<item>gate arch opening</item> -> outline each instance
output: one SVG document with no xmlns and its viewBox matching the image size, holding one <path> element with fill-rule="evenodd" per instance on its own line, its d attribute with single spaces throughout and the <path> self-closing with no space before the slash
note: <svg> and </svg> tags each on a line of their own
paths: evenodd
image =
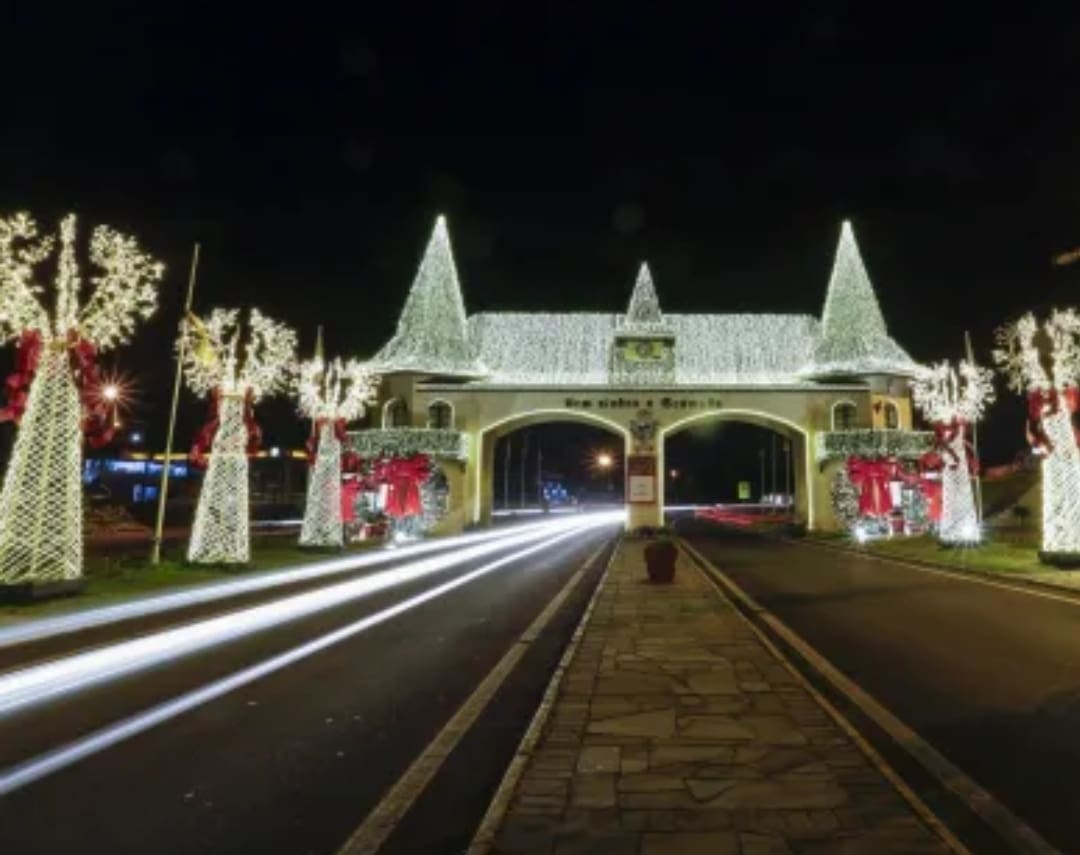
<svg viewBox="0 0 1080 855">
<path fill-rule="evenodd" d="M 622 496 L 622 466 L 630 447 L 630 435 L 628 430 L 617 422 L 599 415 L 571 410 L 554 408 L 527 411 L 492 422 L 476 433 L 477 448 L 475 478 L 472 488 L 473 495 L 472 522 L 477 525 L 490 523 L 495 505 L 495 448 L 499 441 L 527 428 L 561 424 L 585 426 L 602 430 L 607 440 L 597 443 L 597 451 L 611 455 L 609 482 L 618 484 L 616 495 Z"/>
<path fill-rule="evenodd" d="M 668 438 L 696 425 L 709 422 L 730 422 L 748 424 L 771 431 L 780 436 L 790 444 L 795 516 L 806 524 L 808 530 L 815 527 L 813 486 L 814 481 L 810 451 L 810 433 L 800 425 L 785 418 L 761 411 L 744 409 L 718 409 L 695 413 L 665 426 L 659 432 L 657 447 L 658 463 L 658 492 L 663 502 L 666 495 L 670 473 L 668 468 L 666 444 Z"/>
</svg>

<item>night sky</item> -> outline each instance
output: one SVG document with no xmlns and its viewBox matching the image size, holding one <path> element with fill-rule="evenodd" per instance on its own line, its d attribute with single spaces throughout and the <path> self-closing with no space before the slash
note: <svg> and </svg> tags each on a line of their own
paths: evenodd
<svg viewBox="0 0 1080 855">
<path fill-rule="evenodd" d="M 311 4 L 62 4 L 0 1 L 0 65 L 4 73 L 4 120 L 0 138 L 0 211 L 28 209 L 47 221 L 69 209 L 134 233 L 169 265 L 162 313 L 117 360 L 138 378 L 152 437 L 159 434 L 169 380 L 167 358 L 193 240 L 204 243 L 197 306 L 253 303 L 299 327 L 306 349 L 323 323 L 330 351 L 369 355 L 388 338 L 435 216 L 448 214 L 468 309 L 619 310 L 626 305 L 638 261 L 650 260 L 663 308 L 672 311 L 784 311 L 820 313 L 840 219 L 851 217 L 893 336 L 919 360 L 960 357 L 965 327 L 987 361 L 993 328 L 1023 310 L 1080 303 L 1080 266 L 1055 267 L 1052 257 L 1080 244 L 1080 11 L 952 12 L 945 5 L 838 3 L 831 12 L 763 2 L 710 11 L 705 4 L 461 3 L 439 12 L 436 4 L 353 4 L 348 15 Z M 984 433 L 987 458 L 1008 460 L 1023 445 L 1020 402 L 1003 388 Z M 305 432 L 284 401 L 262 410 L 269 442 L 291 443 Z M 184 442 L 202 413 L 190 396 L 182 411 Z"/>
</svg>

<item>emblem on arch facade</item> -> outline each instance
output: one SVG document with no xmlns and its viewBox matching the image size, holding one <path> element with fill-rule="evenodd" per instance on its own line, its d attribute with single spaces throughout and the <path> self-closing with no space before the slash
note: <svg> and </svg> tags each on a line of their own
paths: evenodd
<svg viewBox="0 0 1080 855">
<path fill-rule="evenodd" d="M 640 410 L 630 422 L 629 428 L 635 452 L 653 452 L 658 429 L 658 422 L 654 417 L 651 410 Z"/>
</svg>

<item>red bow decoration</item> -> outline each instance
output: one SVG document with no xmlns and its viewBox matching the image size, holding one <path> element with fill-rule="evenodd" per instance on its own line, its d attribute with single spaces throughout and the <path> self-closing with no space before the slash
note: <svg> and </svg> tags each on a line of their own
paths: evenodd
<svg viewBox="0 0 1080 855">
<path fill-rule="evenodd" d="M 420 487 L 431 473 L 431 461 L 426 455 L 417 454 L 407 458 L 393 458 L 379 462 L 376 466 L 376 478 L 379 482 L 388 484 L 388 490 L 385 511 L 390 517 L 404 517 L 421 513 L 422 507 Z"/>
<path fill-rule="evenodd" d="M 110 405 L 103 395 L 100 371 L 96 361 L 97 351 L 92 343 L 71 330 L 66 339 L 70 369 L 78 391 L 83 414 L 81 426 L 89 445 L 94 448 L 103 447 L 111 441 L 114 431 L 110 417 Z M 0 421 L 20 422 L 27 404 L 29 388 L 35 378 L 45 344 L 39 330 L 25 330 L 20 337 L 16 360 L 16 370 L 6 379 L 7 404 L 0 412 Z"/>
<path fill-rule="evenodd" d="M 42 336 L 38 330 L 23 330 L 17 345 L 15 370 L 6 378 L 5 385 L 7 403 L 0 411 L 0 422 L 11 421 L 18 425 L 25 411 L 30 387 L 36 373 L 43 345 Z"/>
<path fill-rule="evenodd" d="M 220 424 L 220 389 L 216 388 L 211 391 L 209 405 L 209 414 L 207 420 L 197 433 L 189 454 L 190 461 L 199 468 L 205 468 L 208 464 L 208 456 Z"/>
<path fill-rule="evenodd" d="M 935 450 L 940 454 L 943 466 L 946 461 L 949 468 L 954 469 L 960 466 L 961 461 L 953 447 L 953 443 L 958 436 L 962 438 L 966 461 L 969 472 L 973 475 L 977 475 L 979 470 L 979 463 L 972 445 L 966 438 L 967 425 L 965 421 L 955 418 L 948 422 L 938 422 L 934 424 L 935 442 Z"/>
<path fill-rule="evenodd" d="M 254 391 L 250 387 L 245 391 L 243 407 L 243 418 L 247 432 L 246 454 L 253 456 L 259 451 L 262 441 L 262 433 L 254 414 Z"/>
<path fill-rule="evenodd" d="M 312 433 L 306 444 L 309 465 L 313 465 L 317 456 L 322 430 L 328 423 L 332 424 L 333 432 L 336 439 L 343 444 L 347 441 L 346 424 L 345 419 L 337 419 L 332 422 L 326 418 L 320 418 L 315 420 Z M 351 454 L 355 457 L 355 453 L 349 452 Z"/>
<path fill-rule="evenodd" d="M 67 337 L 69 362 L 80 397 L 83 412 L 82 429 L 91 448 L 101 448 L 110 443 L 115 432 L 110 415 L 110 404 L 104 396 L 99 367 L 96 362 L 97 350 L 93 344 L 73 331 Z"/>
<path fill-rule="evenodd" d="M 1080 406 L 1080 388 L 1070 385 L 1059 393 L 1057 389 L 1042 390 L 1037 389 L 1030 392 L 1028 398 L 1028 411 L 1026 429 L 1027 440 L 1035 451 L 1048 455 L 1053 452 L 1054 446 L 1046 433 L 1043 421 L 1045 416 L 1056 414 L 1059 410 L 1062 397 L 1069 413 L 1075 413 Z M 1080 443 L 1080 433 L 1074 425 L 1074 434 L 1079 445 Z"/>
<path fill-rule="evenodd" d="M 358 479 L 350 479 L 343 482 L 341 486 L 341 510 L 343 522 L 347 523 L 355 521 L 356 517 L 355 507 L 356 497 L 361 489 L 362 485 Z"/>
<path fill-rule="evenodd" d="M 847 462 L 848 475 L 852 483 L 859 491 L 859 516 L 881 517 L 891 513 L 893 506 L 889 485 L 896 470 L 896 464 L 891 461 L 852 457 Z"/>
</svg>

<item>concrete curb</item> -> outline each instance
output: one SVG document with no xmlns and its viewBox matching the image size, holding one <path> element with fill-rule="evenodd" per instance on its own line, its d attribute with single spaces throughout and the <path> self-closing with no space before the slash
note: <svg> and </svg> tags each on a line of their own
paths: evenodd
<svg viewBox="0 0 1080 855">
<path fill-rule="evenodd" d="M 1080 603 L 1080 589 L 1050 582 L 1018 578 L 992 571 L 958 567 L 909 557 L 884 555 L 873 551 L 811 538 L 800 539 L 782 538 L 782 541 L 791 545 L 802 545 L 832 550 L 865 557 L 875 560 L 906 564 L 939 572 L 984 581 L 992 581 L 1004 587 L 1011 587 L 1019 591 L 1024 592 L 1030 589 L 1066 596 Z"/>
<path fill-rule="evenodd" d="M 562 656 L 551 677 L 536 711 L 498 787 L 495 792 L 467 850 L 465 855 L 487 855 L 491 850 L 521 778 L 536 748 L 543 730 L 555 705 L 563 679 L 576 653 L 605 584 L 613 561 L 622 543 L 621 537 L 616 540 L 600 578 Z"/>
<path fill-rule="evenodd" d="M 511 645 L 495 665 L 474 689 L 436 736 L 382 797 L 364 820 L 337 851 L 339 855 L 372 855 L 380 849 L 465 735 L 472 727 L 529 649 L 564 604 L 590 567 L 607 547 L 605 542 L 591 553 L 523 632 Z"/>
</svg>

